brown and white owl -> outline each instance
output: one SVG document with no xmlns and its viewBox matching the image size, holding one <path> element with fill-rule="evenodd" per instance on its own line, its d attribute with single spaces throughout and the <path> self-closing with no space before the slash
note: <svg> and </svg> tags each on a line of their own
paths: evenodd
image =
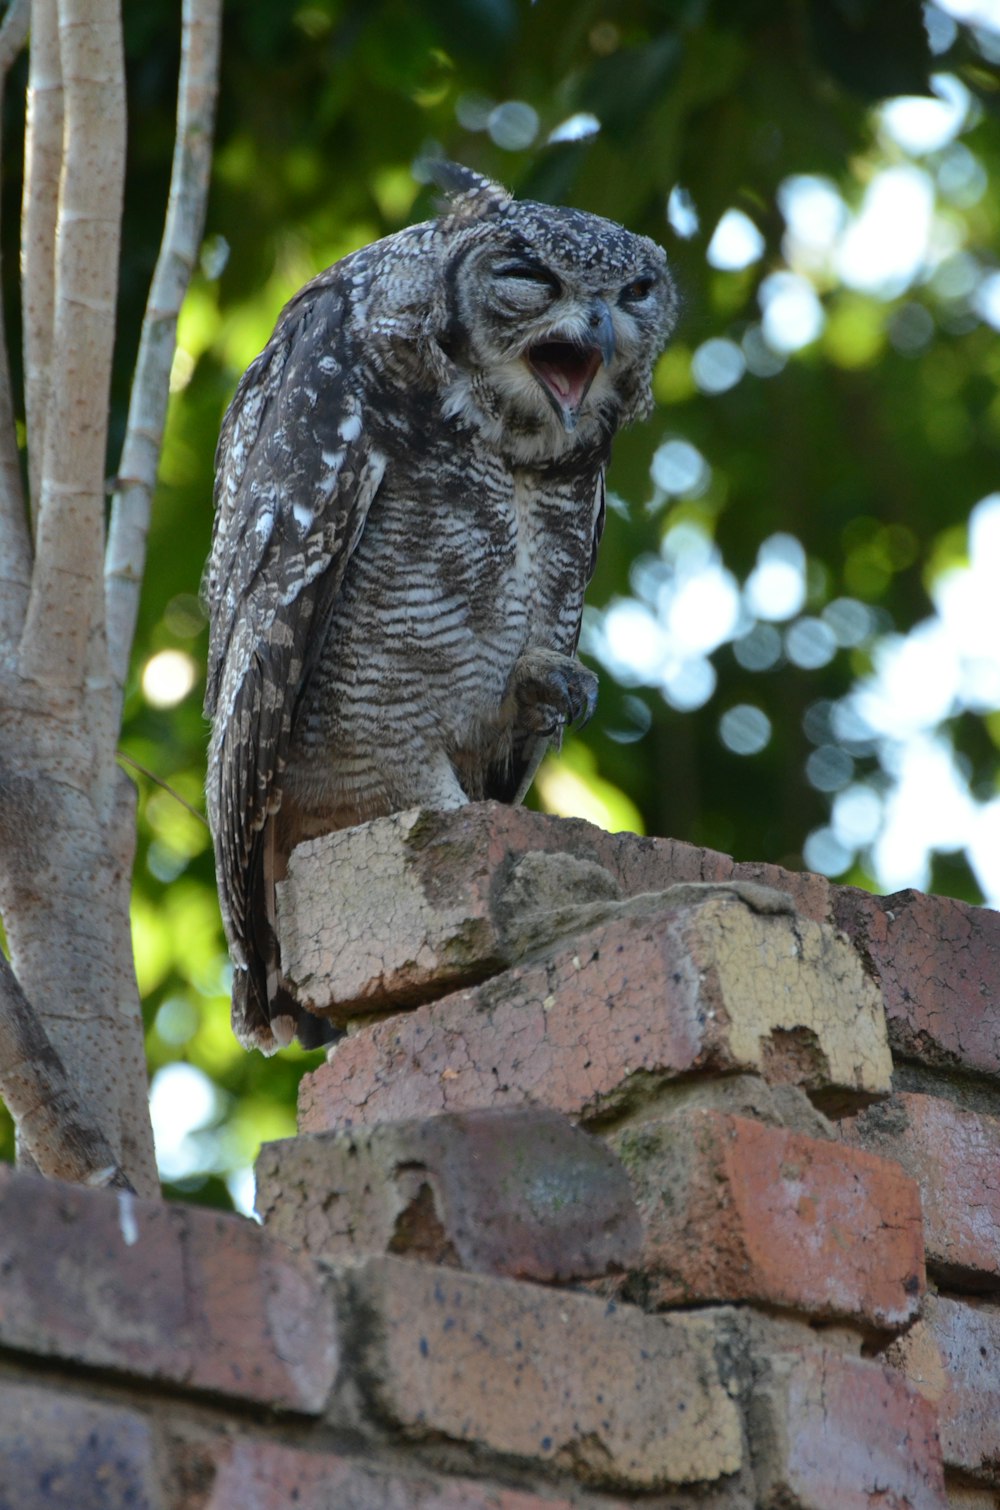
<svg viewBox="0 0 1000 1510">
<path fill-rule="evenodd" d="M 325 1026 L 299 1007 L 282 981 L 275 927 L 275 886 L 295 845 L 307 837 L 410 807 L 451 808 L 486 797 L 512 802 L 523 797 L 547 744 L 594 709 L 597 678 L 576 659 L 583 600 L 604 523 L 604 474 L 614 433 L 650 406 L 651 369 L 676 319 L 676 294 L 661 247 L 593 214 L 512 199 L 501 187 L 450 163 L 434 173 L 449 202 L 438 219 L 410 227 L 346 257 L 307 284 L 287 305 L 267 346 L 246 372 L 224 420 L 217 454 L 216 519 L 204 586 L 211 625 L 206 712 L 213 718 L 207 790 L 222 911 L 234 963 L 233 1022 L 240 1041 L 269 1053 L 292 1038 L 317 1043 Z"/>
</svg>

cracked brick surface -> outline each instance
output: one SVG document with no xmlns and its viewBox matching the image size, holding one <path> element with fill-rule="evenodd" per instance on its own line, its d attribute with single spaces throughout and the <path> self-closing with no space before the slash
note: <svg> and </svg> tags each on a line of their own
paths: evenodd
<svg viewBox="0 0 1000 1510">
<path fill-rule="evenodd" d="M 614 918 L 531 962 L 516 967 L 478 986 L 363 1029 L 339 1043 L 326 1064 L 302 1080 L 299 1127 L 307 1133 L 478 1107 L 545 1104 L 578 1118 L 615 1111 L 652 1077 L 670 1079 L 702 1069 L 748 1069 L 846 1099 L 888 1090 L 891 1065 L 881 1004 L 852 950 L 835 931 L 791 914 L 760 915 L 733 896 L 713 896 L 658 912 Z"/>
<path fill-rule="evenodd" d="M 111 1192 L 89 1190 L 0 1168 L 0 1347 L 263 1403 L 277 1408 L 317 1414 L 324 1408 L 336 1371 L 338 1348 L 332 1305 L 324 1297 L 310 1260 L 300 1259 L 244 1218 Z"/>
<path fill-rule="evenodd" d="M 957 1107 L 941 1097 L 915 1093 L 900 1093 L 838 1125 L 841 1139 L 896 1160 L 916 1180 L 920 1188 L 928 1269 L 944 1282 L 978 1289 L 995 1288 L 1000 1278 L 1000 1118 Z"/>
<path fill-rule="evenodd" d="M 625 1170 L 607 1144 L 546 1109 L 455 1114 L 338 1134 L 316 1134 L 264 1145 L 257 1163 L 257 1208 L 271 1233 L 314 1256 L 337 1257 L 394 1252 L 472 1270 L 555 1283 L 591 1278 L 638 1262 L 641 1226 Z"/>
<path fill-rule="evenodd" d="M 445 1439 L 560 1468 L 585 1482 L 640 1489 L 718 1479 L 739 1469 L 743 1453 L 738 1409 L 720 1379 L 709 1317 L 653 1317 L 592 1298 L 513 1281 L 446 1270 L 408 1260 L 382 1257 L 342 1272 L 353 1310 L 365 1320 L 352 1361 L 374 1410 L 410 1440 Z"/>
<path fill-rule="evenodd" d="M 792 1131 L 711 1110 L 695 1109 L 624 1131 L 613 1139 L 632 1180 L 645 1230 L 638 1280 L 645 1303 L 651 1307 L 696 1301 L 750 1301 L 800 1311 L 817 1318 L 842 1318 L 876 1328 L 901 1328 L 916 1317 L 925 1281 L 920 1203 L 916 1184 L 893 1162 Z"/>
<path fill-rule="evenodd" d="M 930 896 L 911 890 L 880 898 L 847 887 L 833 889 L 835 918 L 868 962 L 883 993 L 893 1052 L 900 1057 L 942 1067 L 957 1067 L 991 1075 L 1000 1074 L 1000 1015 L 995 1008 L 1000 992 L 1000 913 L 943 897 Z"/>
<path fill-rule="evenodd" d="M 989 1485 L 1000 1487 L 1000 1372 L 996 1366 L 1000 1353 L 1000 1306 L 970 1299 L 959 1300 L 938 1295 L 928 1295 L 918 1324 L 888 1347 L 885 1355 L 931 1403 L 938 1417 L 944 1464 Z"/>
<path fill-rule="evenodd" d="M 571 912 L 589 904 L 659 891 L 679 883 L 755 882 L 787 892 L 802 915 L 818 922 L 829 916 L 830 884 L 820 877 L 795 874 L 773 866 L 738 864 L 720 854 L 671 841 L 608 834 L 582 821 L 561 819 L 493 803 L 479 803 L 451 813 L 409 811 L 310 841 L 293 852 L 287 878 L 277 889 L 283 968 L 304 1004 L 336 1021 L 437 995 L 497 972 L 523 956 L 533 942 L 575 931 Z M 530 868 L 530 884 L 518 884 L 518 868 Z"/>
<path fill-rule="evenodd" d="M 759 1510 L 945 1510 L 948 1505 L 934 1411 L 927 1401 L 888 1367 L 845 1357 L 824 1348 L 779 1354 L 766 1360 L 755 1391 L 750 1417 L 750 1437 L 754 1447 Z"/>
</svg>

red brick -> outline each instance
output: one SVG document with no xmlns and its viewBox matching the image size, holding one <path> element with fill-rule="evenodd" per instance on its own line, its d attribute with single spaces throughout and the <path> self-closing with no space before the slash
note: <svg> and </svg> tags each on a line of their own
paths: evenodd
<svg viewBox="0 0 1000 1510">
<path fill-rule="evenodd" d="M 921 1320 L 887 1349 L 886 1356 L 934 1406 L 938 1417 L 945 1465 L 988 1484 L 1000 1487 L 1000 1307 L 969 1299 L 959 1300 L 929 1294 L 925 1301 Z"/>
<path fill-rule="evenodd" d="M 654 1306 L 694 1301 L 748 1301 L 805 1312 L 818 1318 L 843 1318 L 880 1328 L 903 1326 L 916 1315 L 924 1281 L 920 1203 L 916 1184 L 892 1162 L 799 1133 L 708 1109 L 696 1109 L 622 1132 L 613 1141 L 631 1176 L 646 1229 L 640 1279 L 645 1303 Z"/>
<path fill-rule="evenodd" d="M 203 1209 L 145 1200 L 112 1191 L 94 1191 L 1 1169 L 0 1174 L 0 1346 L 307 1413 L 322 1412 L 334 1379 L 338 1353 L 332 1304 L 324 1297 L 311 1262 L 295 1256 L 248 1220 Z"/>
<path fill-rule="evenodd" d="M 517 1460 L 565 1469 L 584 1481 L 643 1489 L 694 1481 L 714 1481 L 739 1469 L 742 1453 L 741 1426 L 734 1402 L 719 1379 L 711 1320 L 693 1317 L 663 1318 L 526 1283 L 462 1273 L 404 1259 L 382 1258 L 343 1268 L 341 1275 L 358 1325 L 350 1362 L 374 1412 L 410 1439 L 466 1443 Z"/>
<path fill-rule="evenodd" d="M 947 1506 L 934 1408 L 891 1369 L 819 1348 L 777 1355 L 768 1360 L 754 1392 L 748 1427 L 754 1448 L 759 1510 L 942 1510 Z"/>
<path fill-rule="evenodd" d="M 532 1109 L 455 1114 L 338 1134 L 316 1134 L 264 1145 L 257 1163 L 257 1206 L 269 1230 L 293 1247 L 327 1258 L 392 1252 L 479 1271 L 550 1282 L 592 1278 L 638 1262 L 641 1228 L 628 1180 L 618 1159 L 603 1140 L 586 1134 L 555 1111 Z"/>
<path fill-rule="evenodd" d="M 570 1502 L 561 1497 L 551 1498 L 461 1477 L 445 1479 L 429 1474 L 396 1472 L 331 1454 L 297 1449 L 270 1442 L 241 1440 L 224 1450 L 211 1495 L 197 1510 L 286 1510 L 293 1505 L 308 1510 L 398 1510 L 571 1510 Z M 624 1503 L 604 1500 L 604 1510 L 625 1510 Z"/>
<path fill-rule="evenodd" d="M 961 1108 L 940 1097 L 902 1092 L 854 1118 L 845 1118 L 839 1128 L 842 1139 L 898 1161 L 919 1184 L 923 1208 L 925 1249 L 929 1270 L 944 1282 L 979 1288 L 994 1288 L 1000 1273 L 1000 1119 Z"/>
<path fill-rule="evenodd" d="M 852 888 L 833 888 L 835 922 L 846 931 L 869 964 L 883 993 L 893 1051 L 898 1057 L 943 1067 L 956 1066 L 993 1075 L 1000 1073 L 1000 1014 L 995 1010 L 1000 991 L 1000 913 L 947 898 L 909 891 L 878 898 Z"/>
<path fill-rule="evenodd" d="M 138 1411 L 86 1399 L 79 1393 L 6 1380 L 0 1382 L 0 1505 L 5 1510 L 144 1510 L 161 1502 L 155 1469 L 152 1437 L 146 1420 Z"/>
<path fill-rule="evenodd" d="M 303 939 L 306 953 L 315 956 L 309 974 L 331 974 L 335 964 L 353 977 L 361 967 L 361 997 L 388 1004 L 415 1000 L 414 991 L 438 995 L 510 963 L 503 941 L 502 895 L 512 868 L 528 853 L 554 854 L 604 868 L 627 896 L 660 890 L 680 882 L 754 881 L 789 893 L 799 914 L 818 922 L 833 922 L 852 938 L 884 994 L 894 1046 L 900 1057 L 1000 1074 L 1000 1023 L 990 1004 L 1000 992 L 1000 914 L 952 900 L 909 891 L 881 898 L 850 887 L 834 887 L 822 877 L 765 864 L 736 862 L 724 855 L 671 840 L 605 833 L 588 824 L 486 802 L 447 814 L 402 815 L 324 838 L 300 849 L 306 893 L 319 887 L 345 921 L 345 938 L 321 961 L 315 940 Z M 451 920 L 437 936 L 437 953 L 424 948 L 388 961 L 401 940 L 398 909 L 402 890 Z M 368 890 L 357 887 L 356 851 L 365 856 L 370 848 L 391 861 L 392 905 L 379 910 L 389 921 L 384 939 L 373 935 Z M 352 850 L 345 865 L 337 860 L 344 845 Z M 306 881 L 306 870 L 315 871 L 315 885 Z M 297 910 L 288 898 L 285 915 Z"/>
<path fill-rule="evenodd" d="M 278 901 L 283 963 L 303 999 L 322 1011 L 336 1002 L 335 1016 L 407 1002 L 472 982 L 511 962 L 510 913 L 540 902 L 516 883 L 516 870 L 528 856 L 553 855 L 561 862 L 562 893 L 541 903 L 553 911 L 592 896 L 585 870 L 606 871 L 599 895 L 609 895 L 608 885 L 631 897 L 685 882 L 752 881 L 790 893 L 799 912 L 819 922 L 829 918 L 831 889 L 825 878 L 758 864 L 739 864 L 723 855 L 667 839 L 645 839 L 626 833 L 610 835 L 581 820 L 564 819 L 494 803 L 480 803 L 448 813 L 410 811 L 332 834 L 300 846 L 292 857 L 287 881 L 279 884 Z"/>
<path fill-rule="evenodd" d="M 836 932 L 791 915 L 759 915 L 732 896 L 714 894 L 703 900 L 650 913 L 618 917 L 473 989 L 361 1030 L 340 1043 L 327 1063 L 301 1082 L 300 1128 L 310 1133 L 473 1108 L 542 1103 L 579 1118 L 616 1112 L 647 1092 L 652 1078 L 670 1079 L 697 1069 L 747 1069 L 848 1099 L 888 1089 L 891 1066 L 880 1001 L 851 949 Z"/>
</svg>

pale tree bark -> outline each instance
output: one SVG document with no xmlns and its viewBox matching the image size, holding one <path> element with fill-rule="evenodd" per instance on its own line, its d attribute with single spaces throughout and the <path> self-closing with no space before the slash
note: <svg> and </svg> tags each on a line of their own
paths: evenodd
<svg viewBox="0 0 1000 1510">
<path fill-rule="evenodd" d="M 219 63 L 220 33 L 218 6 L 200 6 L 185 0 L 177 130 L 164 237 L 145 313 L 124 445 L 113 500 L 106 569 L 106 595 L 109 650 L 113 677 L 120 695 L 124 687 L 137 615 L 153 493 L 165 423 L 169 382 L 180 306 L 199 253 L 210 172 L 213 119 Z"/>
<path fill-rule="evenodd" d="M 30 496 L 33 510 L 40 495 L 53 320 L 55 238 L 64 127 L 62 70 L 60 62 L 57 0 L 31 0 L 31 45 L 26 117 L 25 162 L 21 235 L 22 303 L 26 422 L 33 439 L 29 460 Z"/>
<path fill-rule="evenodd" d="M 74 1092 L 62 1064 L 35 1013 L 26 1000 L 7 961 L 0 954 L 0 1059 L 3 1063 L 4 1096 L 25 1145 L 32 1150 L 33 1160 L 41 1173 L 98 1187 L 133 1188 L 118 1163 L 103 1133 Z"/>
<path fill-rule="evenodd" d="M 129 899 L 135 839 L 135 791 L 115 760 L 149 508 L 159 453 L 176 319 L 203 225 L 218 49 L 219 0 L 185 0 L 184 68 L 179 97 L 178 137 L 164 245 L 151 293 L 131 405 L 124 473 L 143 494 L 138 510 L 126 499 L 127 529 L 116 522 L 105 578 L 106 446 L 125 154 L 125 92 L 119 0 L 33 0 L 22 267 L 26 412 L 34 552 L 18 500 L 0 504 L 12 538 L 20 525 L 29 580 L 19 610 L 8 607 L 0 648 L 0 904 L 13 967 L 0 984 L 0 1092 L 18 1119 L 21 1142 L 41 1170 L 71 1178 L 126 1178 L 142 1194 L 158 1189 L 149 1120 L 141 1015 L 130 944 Z M 41 1081 L 25 1075 L 29 1062 L 45 1066 Z M 115 600 L 119 583 L 127 584 L 127 612 Z M 58 162 L 54 157 L 55 120 L 61 121 Z M 25 1011 L 34 1014 L 35 1026 L 27 1033 Z"/>
</svg>

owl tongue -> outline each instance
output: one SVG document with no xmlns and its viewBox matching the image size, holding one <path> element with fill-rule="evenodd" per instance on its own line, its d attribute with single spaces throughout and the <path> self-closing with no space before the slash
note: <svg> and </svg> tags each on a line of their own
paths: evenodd
<svg viewBox="0 0 1000 1510">
<path fill-rule="evenodd" d="M 580 408 L 602 360 L 601 352 L 595 347 L 583 346 L 568 342 L 553 341 L 532 346 L 527 353 L 529 364 L 566 429 L 569 433 L 575 429 Z"/>
</svg>

